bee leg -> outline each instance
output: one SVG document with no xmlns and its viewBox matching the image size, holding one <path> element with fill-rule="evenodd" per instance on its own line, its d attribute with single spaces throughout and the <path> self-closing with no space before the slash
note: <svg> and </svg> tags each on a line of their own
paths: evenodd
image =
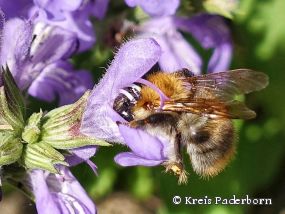
<svg viewBox="0 0 285 214">
<path fill-rule="evenodd" d="M 172 161 L 167 161 L 163 163 L 163 164 L 165 168 L 165 172 L 169 172 L 170 171 L 174 173 L 174 175 L 178 176 L 178 184 L 186 184 L 188 180 L 188 174 L 189 174 L 184 168 L 183 164 L 178 162 Z"/>
<path fill-rule="evenodd" d="M 174 145 L 175 154 L 175 158 L 174 162 L 173 160 L 166 161 L 163 165 L 165 166 L 166 170 L 166 172 L 172 171 L 177 177 L 178 175 L 178 183 L 181 184 L 186 184 L 188 179 L 187 180 L 187 175 L 189 174 L 184 168 L 183 160 L 181 152 L 181 134 L 179 133 L 176 134 L 176 139 Z"/>
<path fill-rule="evenodd" d="M 175 153 L 176 159 L 178 163 L 180 166 L 180 170 L 178 182 L 180 184 L 186 184 L 187 182 L 187 177 L 188 173 L 185 169 L 183 162 L 182 151 L 181 137 L 181 133 L 180 133 L 177 131 L 176 139 L 174 147 L 175 149 Z"/>
<path fill-rule="evenodd" d="M 184 166 L 181 151 L 181 135 L 175 127 L 176 127 L 177 121 L 177 115 L 176 115 L 172 113 L 155 113 L 141 120 L 136 120 L 132 121 L 129 123 L 129 127 L 134 128 L 141 128 L 144 130 L 152 129 L 155 127 L 160 127 L 165 133 L 169 138 L 171 142 L 174 147 L 173 150 L 174 150 L 169 159 L 163 163 L 164 167 L 166 168 L 166 172 L 172 171 L 175 175 L 179 177 L 178 182 L 179 184 L 188 182 L 187 181 L 187 175 L 188 173 L 184 170 Z"/>
</svg>

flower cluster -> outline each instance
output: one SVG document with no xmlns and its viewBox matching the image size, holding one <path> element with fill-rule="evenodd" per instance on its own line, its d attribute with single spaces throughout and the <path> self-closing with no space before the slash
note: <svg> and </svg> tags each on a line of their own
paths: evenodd
<svg viewBox="0 0 285 214">
<path fill-rule="evenodd" d="M 23 2 L 22 7 L 14 8 L 2 2 L 0 6 L 2 8 L 7 20 L 2 20 L 3 25 L 1 32 L 2 43 L 1 50 L 1 59 L 0 64 L 3 66 L 8 65 L 19 87 L 23 90 L 28 89 L 28 93 L 33 96 L 49 102 L 59 98 L 59 105 L 72 103 L 78 99 L 84 92 L 92 86 L 92 78 L 89 72 L 83 70 L 75 71 L 68 60 L 74 53 L 92 46 L 95 40 L 94 36 L 91 35 L 92 29 L 91 22 L 85 16 L 86 26 L 90 26 L 86 33 L 81 29 L 76 28 L 75 23 L 67 19 L 72 12 L 76 12 L 81 5 L 80 1 L 75 5 L 70 5 L 66 3 L 61 5 L 43 1 Z M 49 11 L 54 11 L 53 15 L 48 15 Z M 72 31 L 68 29 L 78 29 L 78 31 Z M 86 14 L 83 10 L 80 14 Z M 74 26 L 67 24 L 72 22 Z M 25 19 L 18 18 L 24 16 Z M 84 27 L 81 23 L 79 26 Z M 14 2 L 15 6 L 18 3 Z M 69 5 L 68 7 L 63 5 Z"/>
<path fill-rule="evenodd" d="M 131 31 L 133 38 L 123 44 L 124 37 L 119 41 L 120 47 L 103 77 L 90 93 L 89 89 L 94 85 L 91 72 L 83 69 L 78 70 L 74 68 L 72 58 L 75 55 L 91 49 L 97 42 L 94 22 L 103 22 L 107 13 L 109 20 L 118 21 L 108 11 L 110 2 L 106 0 L 77 0 L 71 1 L 33 0 L 13 1 L 0 1 L 1 15 L 1 35 L 0 64 L 2 68 L 0 83 L 0 166 L 5 172 L 0 178 L 5 181 L 12 176 L 14 184 L 18 182 L 24 184 L 24 190 L 35 201 L 38 213 L 78 213 L 96 214 L 96 208 L 93 202 L 70 171 L 69 167 L 85 162 L 97 173 L 97 167 L 90 159 L 97 151 L 99 146 L 106 146 L 117 143 L 127 145 L 132 151 L 118 154 L 115 158 L 115 162 L 122 166 L 132 166 L 136 165 L 151 166 L 161 165 L 169 159 L 170 144 L 165 136 L 155 136 L 143 130 L 126 126 L 127 121 L 113 108 L 115 100 L 123 90 L 135 83 L 145 84 L 156 91 L 160 95 L 161 103 L 168 98 L 153 84 L 144 79 L 144 75 L 156 67 L 168 73 L 186 68 L 199 75 L 204 71 L 215 72 L 229 68 L 233 49 L 229 30 L 223 17 L 214 14 L 202 13 L 185 17 L 178 14 L 180 0 L 170 0 L 166 2 L 161 0 L 125 0 L 122 6 L 130 6 L 125 10 L 134 12 L 133 7 L 148 18 L 141 20 L 124 20 L 128 27 L 119 29 Z M 47 112 L 39 111 L 28 115 L 26 109 L 29 103 L 29 96 L 48 102 L 56 102 L 60 107 Z M 203 59 L 195 46 L 200 46 L 205 51 L 212 52 L 209 61 Z M 187 37 L 193 37 L 195 45 L 190 42 Z M 16 177 L 14 169 L 20 170 Z M 120 32 L 124 36 L 126 32 Z"/>
</svg>

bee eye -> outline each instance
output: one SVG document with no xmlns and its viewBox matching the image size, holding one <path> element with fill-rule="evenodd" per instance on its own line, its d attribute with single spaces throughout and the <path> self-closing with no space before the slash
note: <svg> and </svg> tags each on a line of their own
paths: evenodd
<svg viewBox="0 0 285 214">
<path fill-rule="evenodd" d="M 193 141 L 197 144 L 200 144 L 205 142 L 209 140 L 210 136 L 210 133 L 208 131 L 202 130 L 200 131 L 198 131 L 194 133 L 192 133 L 192 137 Z"/>
</svg>

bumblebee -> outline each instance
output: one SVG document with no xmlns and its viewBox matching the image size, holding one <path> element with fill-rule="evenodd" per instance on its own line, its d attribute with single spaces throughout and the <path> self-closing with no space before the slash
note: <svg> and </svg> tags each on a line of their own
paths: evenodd
<svg viewBox="0 0 285 214">
<path fill-rule="evenodd" d="M 113 107 L 121 116 L 127 120 L 130 127 L 141 129 L 154 136 L 163 136 L 169 141 L 168 152 L 168 161 L 164 163 L 167 171 L 171 171 L 179 177 L 178 183 L 187 183 L 187 173 L 184 168 L 182 153 L 182 148 L 186 147 L 193 168 L 196 173 L 204 177 L 214 176 L 221 172 L 229 162 L 235 153 L 235 143 L 236 136 L 232 119 L 251 119 L 256 116 L 255 112 L 251 110 L 242 102 L 235 100 L 236 95 L 245 94 L 265 88 L 268 84 L 268 78 L 266 74 L 259 72 L 246 69 L 240 69 L 217 73 L 195 76 L 188 69 L 183 70 L 171 73 L 160 72 L 156 72 L 146 76 L 146 80 L 156 87 L 155 88 L 141 84 L 135 84 L 122 90 L 120 95 L 116 98 Z M 164 101 L 160 94 L 156 88 L 165 95 Z"/>
</svg>

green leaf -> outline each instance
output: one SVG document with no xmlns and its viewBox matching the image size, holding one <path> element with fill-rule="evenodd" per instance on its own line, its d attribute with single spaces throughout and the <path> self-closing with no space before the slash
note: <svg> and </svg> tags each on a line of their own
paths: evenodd
<svg viewBox="0 0 285 214">
<path fill-rule="evenodd" d="M 1 121 L 5 121 L 5 123 L 11 125 L 15 131 L 18 131 L 22 129 L 24 125 L 25 109 L 24 100 L 16 83 L 15 82 L 11 73 L 7 67 L 6 69 L 2 68 L 2 72 L 1 74 L 3 85 L 0 89 L 0 116 L 2 117 Z"/>
<path fill-rule="evenodd" d="M 72 149 L 90 145 L 110 146 L 111 145 L 104 141 L 89 137 L 81 133 L 80 130 L 82 115 L 86 106 L 87 100 L 90 92 L 86 92 L 76 103 L 58 108 L 51 111 L 43 117 L 41 141 L 47 143 L 57 149 Z"/>
</svg>

